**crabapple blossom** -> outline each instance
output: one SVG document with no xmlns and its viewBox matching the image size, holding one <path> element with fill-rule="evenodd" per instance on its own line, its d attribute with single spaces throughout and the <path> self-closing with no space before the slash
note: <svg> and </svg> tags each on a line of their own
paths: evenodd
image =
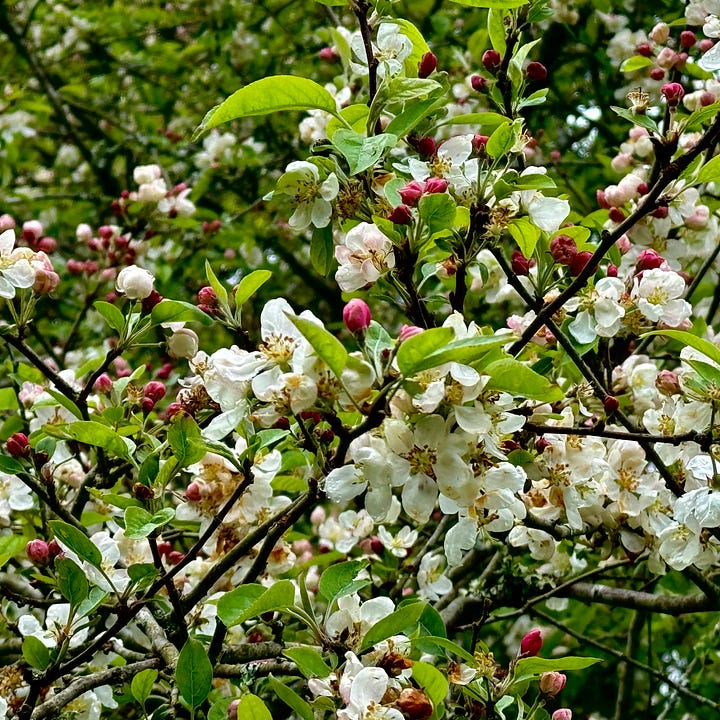
<svg viewBox="0 0 720 720">
<path fill-rule="evenodd" d="M 340 265 L 335 275 L 335 279 L 342 290 L 346 292 L 352 292 L 375 282 L 385 273 L 395 267 L 395 258 L 391 241 L 373 224 L 363 222 L 348 231 L 341 244 L 335 246 L 335 257 Z"/>
<path fill-rule="evenodd" d="M 670 327 L 677 327 L 690 317 L 692 310 L 691 305 L 681 297 L 685 294 L 686 286 L 685 281 L 677 272 L 657 268 L 644 271 L 641 278 L 634 279 L 630 297 L 636 304 L 641 313 L 649 320 L 653 322 L 661 322 Z"/>
<path fill-rule="evenodd" d="M 7 299 L 15 298 L 16 290 L 32 287 L 35 282 L 35 273 L 31 264 L 34 254 L 30 249 L 21 247 L 15 248 L 15 232 L 11 227 L 0 234 L 0 297 Z"/>
<path fill-rule="evenodd" d="M 122 269 L 118 275 L 116 281 L 116 288 L 119 292 L 125 294 L 130 300 L 142 300 L 148 297 L 154 289 L 154 276 L 148 271 L 135 265 L 131 265 Z"/>
<path fill-rule="evenodd" d="M 296 207 L 295 211 L 288 221 L 291 228 L 298 230 L 303 230 L 312 224 L 316 227 L 326 227 L 330 221 L 332 213 L 331 201 L 337 196 L 339 189 L 339 184 L 335 173 L 331 173 L 321 182 L 317 166 L 309 162 L 303 161 L 293 161 L 287 167 L 286 171 L 277 182 L 277 192 L 291 197 Z"/>
</svg>

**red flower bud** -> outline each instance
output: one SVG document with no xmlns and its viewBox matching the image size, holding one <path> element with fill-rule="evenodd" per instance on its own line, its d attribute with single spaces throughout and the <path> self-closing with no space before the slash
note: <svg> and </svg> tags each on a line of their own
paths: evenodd
<svg viewBox="0 0 720 720">
<path fill-rule="evenodd" d="M 415 207 L 422 196 L 424 192 L 424 188 L 423 184 L 417 181 L 412 181 L 398 191 L 398 192 L 404 205 L 411 207 Z"/>
<path fill-rule="evenodd" d="M 22 457 L 29 458 L 33 450 L 30 447 L 28 437 L 23 433 L 18 433 L 13 434 L 7 441 L 6 446 L 7 451 L 11 456 L 17 458 Z"/>
<path fill-rule="evenodd" d="M 665 72 L 662 68 L 657 67 L 650 69 L 649 75 L 651 79 L 658 81 L 663 80 L 665 76 Z"/>
<path fill-rule="evenodd" d="M 511 267 L 514 273 L 519 276 L 528 276 L 530 267 L 531 267 L 529 259 L 525 258 L 525 257 L 520 250 L 513 250 L 511 257 Z"/>
<path fill-rule="evenodd" d="M 640 195 L 644 195 L 645 194 L 649 191 L 649 186 L 645 183 L 640 183 L 637 187 L 637 191 Z"/>
<path fill-rule="evenodd" d="M 569 266 L 570 274 L 573 276 L 578 276 L 588 264 L 592 258 L 593 254 L 587 250 L 582 252 L 578 252 L 573 258 Z"/>
<path fill-rule="evenodd" d="M 707 38 L 700 41 L 700 46 L 699 44 L 700 49 L 703 54 L 710 50 L 713 47 L 715 43 L 712 39 Z"/>
<path fill-rule="evenodd" d="M 641 252 L 638 257 L 637 266 L 636 265 L 638 271 L 654 269 L 659 268 L 665 261 L 663 257 L 658 254 L 654 249 L 646 249 Z"/>
<path fill-rule="evenodd" d="M 359 332 L 368 328 L 372 319 L 370 309 L 366 302 L 359 298 L 354 298 L 347 303 L 343 310 L 343 320 L 348 330 L 353 333 Z"/>
<path fill-rule="evenodd" d="M 412 223 L 412 214 L 411 210 L 407 205 L 401 204 L 396 207 L 389 213 L 388 218 L 392 223 L 399 225 L 406 225 Z"/>
<path fill-rule="evenodd" d="M 168 563 L 172 565 L 176 565 L 184 559 L 185 555 L 178 551 L 173 550 L 167 554 L 166 559 Z"/>
<path fill-rule="evenodd" d="M 574 258 L 578 254 L 578 250 L 575 240 L 569 236 L 561 234 L 556 236 L 551 240 L 550 247 L 550 254 L 555 262 L 565 265 L 570 265 Z"/>
<path fill-rule="evenodd" d="M 433 72 L 434 72 L 437 66 L 437 57 L 432 52 L 428 51 L 422 57 L 418 65 L 418 78 L 426 78 Z"/>
<path fill-rule="evenodd" d="M 668 206 L 666 205 L 660 205 L 650 214 L 654 217 L 661 219 L 663 219 L 667 217 L 669 213 Z"/>
<path fill-rule="evenodd" d="M 530 62 L 526 69 L 526 74 L 529 80 L 534 81 L 541 81 L 547 78 L 548 73 L 546 68 L 541 62 Z"/>
<path fill-rule="evenodd" d="M 38 250 L 42 251 L 48 254 L 51 253 L 57 249 L 57 242 L 54 238 L 50 237 L 44 237 L 39 240 L 38 246 Z"/>
<path fill-rule="evenodd" d="M 685 48 L 690 48 L 694 46 L 697 40 L 695 33 L 689 30 L 685 30 L 680 33 L 680 41 L 681 45 Z"/>
<path fill-rule="evenodd" d="M 520 649 L 520 654 L 524 656 L 537 656 L 541 649 L 543 644 L 541 630 L 536 628 L 527 633 L 521 640 Z"/>
<path fill-rule="evenodd" d="M 149 295 L 142 300 L 142 313 L 149 314 L 155 306 L 159 304 L 163 300 L 163 296 L 156 290 L 154 288 Z"/>
<path fill-rule="evenodd" d="M 146 396 L 141 399 L 141 408 L 144 413 L 149 413 L 155 407 L 156 401 L 149 397 Z"/>
<path fill-rule="evenodd" d="M 184 410 L 182 403 L 176 401 L 169 404 L 166 409 L 165 412 L 167 419 L 171 419 L 173 417 L 178 413 Z"/>
<path fill-rule="evenodd" d="M 676 107 L 684 95 L 685 93 L 683 86 L 680 83 L 674 82 L 672 83 L 668 83 L 662 86 L 661 91 L 662 95 L 665 97 L 667 102 L 670 107 Z"/>
<path fill-rule="evenodd" d="M 704 91 L 700 97 L 700 104 L 703 108 L 716 102 L 717 98 L 715 93 L 708 91 Z"/>
<path fill-rule="evenodd" d="M 616 207 L 612 207 L 609 211 L 609 218 L 611 221 L 619 224 L 626 218 L 625 214 L 620 208 Z"/>
<path fill-rule="evenodd" d="M 543 673 L 540 677 L 539 684 L 540 693 L 550 698 L 556 697 L 562 690 L 565 686 L 567 679 L 565 675 L 559 672 L 552 671 Z"/>
<path fill-rule="evenodd" d="M 33 564 L 40 566 L 47 564 L 51 556 L 48 544 L 45 540 L 39 539 L 35 539 L 28 542 L 26 546 L 26 554 Z"/>
<path fill-rule="evenodd" d="M 161 556 L 165 556 L 172 552 L 173 548 L 171 543 L 167 541 L 162 541 L 157 543 L 157 548 L 158 552 Z"/>
<path fill-rule="evenodd" d="M 616 412 L 619 407 L 619 402 L 616 397 L 609 395 L 603 399 L 603 406 L 607 415 L 610 416 Z"/>
<path fill-rule="evenodd" d="M 648 57 L 652 55 L 652 50 L 651 46 L 647 43 L 642 43 L 636 47 L 636 54 Z"/>
<path fill-rule="evenodd" d="M 484 52 L 482 59 L 482 65 L 489 71 L 494 72 L 500 67 L 502 60 L 500 53 L 497 50 L 491 49 Z"/>
<path fill-rule="evenodd" d="M 201 498 L 201 493 L 199 484 L 196 482 L 191 482 L 186 488 L 185 497 L 192 502 L 198 502 Z"/>
<path fill-rule="evenodd" d="M 208 286 L 203 286 L 198 292 L 197 296 L 199 304 L 205 305 L 211 307 L 216 307 L 218 303 L 217 295 L 212 287 Z"/>
<path fill-rule="evenodd" d="M 607 277 L 611 277 L 615 278 L 618 277 L 618 268 L 615 264 L 610 264 L 607 268 Z"/>
<path fill-rule="evenodd" d="M 602 190 L 596 190 L 596 198 L 599 206 L 603 209 L 609 209 L 610 206 L 606 198 L 606 193 Z"/>
<path fill-rule="evenodd" d="M 408 138 L 408 142 L 417 150 L 421 157 L 428 158 L 433 157 L 437 151 L 437 144 L 434 138 L 430 137 L 421 137 L 423 138 L 415 136 Z"/>
<path fill-rule="evenodd" d="M 156 402 L 164 397 L 166 393 L 166 386 L 162 382 L 156 381 L 149 381 L 144 388 L 144 395 L 151 398 Z"/>
<path fill-rule="evenodd" d="M 425 182 L 425 186 L 424 188 L 425 194 L 434 194 L 446 192 L 449 183 L 445 178 L 435 177 L 431 177 Z"/>
<path fill-rule="evenodd" d="M 109 393 L 112 389 L 112 381 L 110 377 L 107 373 L 103 373 L 103 374 L 99 376 L 95 382 L 93 387 L 96 392 L 105 393 Z"/>
<path fill-rule="evenodd" d="M 478 134 L 474 134 L 472 140 L 472 146 L 474 151 L 479 155 L 484 154 L 487 143 L 489 139 L 489 136 Z"/>
<path fill-rule="evenodd" d="M 471 86 L 475 91 L 479 92 L 483 92 L 487 87 L 487 79 L 479 75 L 475 74 L 476 75 L 471 76 L 470 81 Z"/>
<path fill-rule="evenodd" d="M 48 550 L 51 557 L 56 557 L 62 553 L 62 549 L 54 538 L 48 542 Z"/>
</svg>

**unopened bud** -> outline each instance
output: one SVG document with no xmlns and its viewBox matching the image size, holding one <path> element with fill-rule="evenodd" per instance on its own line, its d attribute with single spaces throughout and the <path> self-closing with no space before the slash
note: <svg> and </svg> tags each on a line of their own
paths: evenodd
<svg viewBox="0 0 720 720">
<path fill-rule="evenodd" d="M 388 218 L 392 223 L 399 225 L 406 225 L 412 223 L 412 211 L 407 205 L 401 204 L 396 207 L 389 213 Z"/>
<path fill-rule="evenodd" d="M 607 266 L 607 277 L 611 277 L 614 278 L 618 277 L 618 269 L 617 265 L 611 264 Z"/>
<path fill-rule="evenodd" d="M 551 720 L 572 720 L 572 711 L 568 708 L 561 708 L 554 711 L 551 717 Z"/>
<path fill-rule="evenodd" d="M 618 410 L 619 406 L 619 402 L 616 397 L 609 395 L 603 399 L 603 406 L 608 416 L 612 415 Z"/>
<path fill-rule="evenodd" d="M 16 458 L 23 457 L 27 458 L 31 456 L 32 450 L 29 444 L 28 437 L 23 433 L 18 432 L 13 434 L 7 441 L 6 446 L 7 451 L 11 456 Z"/>
<path fill-rule="evenodd" d="M 573 260 L 578 253 L 578 249 L 575 240 L 567 235 L 561 234 L 556 236 L 551 240 L 550 247 L 550 253 L 554 261 L 560 264 L 566 265 L 570 265 Z"/>
<path fill-rule="evenodd" d="M 472 146 L 474 151 L 479 155 L 484 154 L 487 143 L 489 139 L 489 136 L 478 134 L 474 134 L 472 140 Z"/>
<path fill-rule="evenodd" d="M 319 53 L 319 57 L 322 61 L 327 62 L 335 62 L 340 58 L 334 47 L 323 47 Z"/>
<path fill-rule="evenodd" d="M 700 49 L 703 54 L 710 50 L 715 44 L 713 40 L 708 38 L 704 38 L 706 39 L 701 40 L 699 45 Z"/>
<path fill-rule="evenodd" d="M 155 400 L 147 396 L 144 396 L 141 401 L 141 408 L 144 413 L 148 413 L 152 411 L 155 406 L 156 402 Z"/>
<path fill-rule="evenodd" d="M 541 62 L 530 62 L 526 69 L 526 74 L 529 80 L 534 81 L 541 81 L 547 78 L 548 73 L 546 68 Z"/>
<path fill-rule="evenodd" d="M 646 249 L 639 254 L 637 262 L 637 270 L 640 271 L 654 269 L 661 267 L 666 260 L 653 249 Z"/>
<path fill-rule="evenodd" d="M 625 219 L 625 214 L 621 208 L 617 207 L 611 207 L 609 211 L 609 218 L 612 222 L 617 223 L 622 223 Z"/>
<path fill-rule="evenodd" d="M 17 226 L 14 219 L 10 214 L 5 213 L 0 216 L 0 233 L 5 231 L 9 229 L 13 229 Z"/>
<path fill-rule="evenodd" d="M 475 91 L 479 92 L 483 92 L 487 87 L 487 79 L 479 75 L 475 74 L 476 75 L 471 76 L 470 81 L 471 86 Z"/>
<path fill-rule="evenodd" d="M 437 57 L 432 52 L 428 51 L 422 57 L 418 65 L 418 78 L 426 78 L 433 72 L 434 72 L 437 66 Z"/>
<path fill-rule="evenodd" d="M 665 70 L 659 67 L 655 67 L 650 70 L 649 74 L 650 78 L 656 81 L 664 80 L 665 76 Z"/>
<path fill-rule="evenodd" d="M 520 654 L 524 656 L 537 656 L 541 649 L 543 644 L 542 635 L 540 629 L 536 628 L 529 632 L 522 638 L 520 646 Z"/>
<path fill-rule="evenodd" d="M 497 70 L 501 65 L 502 59 L 500 54 L 497 50 L 492 49 L 485 51 L 482 57 L 482 64 L 488 71 L 493 72 Z"/>
<path fill-rule="evenodd" d="M 685 30 L 680 33 L 680 41 L 681 45 L 685 48 L 690 48 L 694 46 L 697 40 L 695 33 L 690 30 Z"/>
<path fill-rule="evenodd" d="M 412 337 L 425 331 L 421 328 L 416 326 L 407 325 L 403 325 L 401 328 L 398 339 L 399 342 L 403 342 L 411 337 Z"/>
<path fill-rule="evenodd" d="M 573 276 L 578 276 L 585 268 L 592 259 L 593 255 L 590 251 L 584 251 L 582 252 L 578 252 L 573 258 L 569 266 L 570 274 Z"/>
<path fill-rule="evenodd" d="M 31 562 L 38 566 L 46 565 L 51 556 L 47 542 L 41 539 L 35 539 L 28 542 L 26 546 L 26 553 Z"/>
<path fill-rule="evenodd" d="M 167 346 L 169 355 L 174 358 L 182 358 L 191 359 L 197 354 L 199 347 L 199 339 L 196 333 L 192 330 L 188 328 L 179 328 L 167 341 Z M 172 370 L 172 366 L 170 366 L 170 371 Z"/>
<path fill-rule="evenodd" d="M 163 398 L 166 393 L 166 387 L 163 382 L 155 381 L 150 381 L 145 386 L 144 391 L 144 395 L 151 398 L 156 402 Z"/>
<path fill-rule="evenodd" d="M 646 57 L 652 56 L 652 50 L 651 46 L 647 43 L 640 43 L 636 48 L 636 54 Z"/>
<path fill-rule="evenodd" d="M 201 498 L 201 493 L 199 484 L 196 482 L 192 482 L 186 487 L 185 496 L 189 501 L 194 502 L 198 502 Z"/>
<path fill-rule="evenodd" d="M 680 83 L 674 82 L 672 83 L 668 83 L 662 86 L 661 91 L 662 95 L 665 97 L 667 102 L 670 107 L 676 107 L 684 95 L 685 93 L 683 86 Z"/>
<path fill-rule="evenodd" d="M 435 177 L 429 177 L 425 183 L 424 190 L 426 194 L 434 194 L 446 192 L 449 183 L 445 178 Z"/>
<path fill-rule="evenodd" d="M 176 565 L 180 563 L 184 559 L 185 555 L 178 551 L 174 550 L 167 554 L 166 558 L 168 563 L 172 565 Z"/>
<path fill-rule="evenodd" d="M 433 137 L 416 138 L 414 146 L 422 157 L 433 157 L 437 151 L 437 144 Z"/>
<path fill-rule="evenodd" d="M 563 673 L 552 671 L 543 673 L 540 677 L 539 684 L 540 692 L 548 698 L 554 698 L 560 693 L 565 686 L 567 679 Z"/>
<path fill-rule="evenodd" d="M 200 304 L 212 307 L 217 307 L 218 303 L 218 299 L 215 291 L 211 286 L 206 286 L 201 288 L 198 292 L 197 296 L 199 304 Z"/>
<path fill-rule="evenodd" d="M 669 214 L 669 210 L 667 205 L 658 205 L 658 207 L 650 214 L 654 217 L 661 219 L 667 218 L 668 214 Z"/>
<path fill-rule="evenodd" d="M 412 181 L 398 191 L 398 192 L 404 205 L 411 207 L 415 207 L 418 203 L 424 192 L 424 185 L 417 181 Z"/>
<path fill-rule="evenodd" d="M 368 328 L 372 318 L 370 309 L 366 302 L 359 298 L 354 298 L 347 303 L 343 310 L 343 321 L 348 330 L 353 333 L 358 333 Z"/>
<path fill-rule="evenodd" d="M 681 389 L 678 375 L 674 372 L 667 370 L 662 370 L 657 376 L 655 382 L 655 386 L 658 391 L 664 395 L 670 396 L 681 393 Z"/>
<path fill-rule="evenodd" d="M 527 276 L 529 273 L 530 265 L 530 261 L 524 256 L 522 252 L 518 250 L 513 250 L 511 257 L 511 267 L 514 273 L 519 276 Z"/>
<path fill-rule="evenodd" d="M 96 392 L 105 393 L 109 393 L 112 389 L 112 381 L 110 377 L 107 373 L 102 373 L 96 380 L 93 387 Z"/>
<path fill-rule="evenodd" d="M 43 226 L 39 221 L 35 220 L 25 221 L 23 225 L 21 235 L 22 239 L 26 241 L 29 245 L 33 245 L 40 239 L 43 234 Z"/>
</svg>

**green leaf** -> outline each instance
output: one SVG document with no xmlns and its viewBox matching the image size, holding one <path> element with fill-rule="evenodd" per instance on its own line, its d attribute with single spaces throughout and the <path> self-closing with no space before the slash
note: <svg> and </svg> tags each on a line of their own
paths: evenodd
<svg viewBox="0 0 720 720">
<path fill-rule="evenodd" d="M 0 410 L 19 410 L 15 389 L 11 387 L 7 387 L 3 388 L 0 388 Z"/>
<path fill-rule="evenodd" d="M 55 399 L 60 405 L 66 409 L 75 417 L 79 420 L 82 420 L 83 416 L 78 406 L 71 400 L 58 391 L 52 388 L 47 388 L 45 391 Z M 35 407 L 39 406 L 41 402 L 37 402 Z"/>
<path fill-rule="evenodd" d="M 22 645 L 22 654 L 27 663 L 32 667 L 43 672 L 49 666 L 51 661 L 49 649 L 35 636 L 29 635 L 24 638 Z"/>
<path fill-rule="evenodd" d="M 121 333 L 125 325 L 125 317 L 119 308 L 112 304 L 105 301 L 98 300 L 92 304 L 97 311 L 105 320 L 109 327 Z"/>
<path fill-rule="evenodd" d="M 420 217 L 427 226 L 431 235 L 443 230 L 450 229 L 453 225 L 456 209 L 456 204 L 453 198 L 449 195 L 445 193 L 434 193 L 420 197 L 418 208 Z"/>
<path fill-rule="evenodd" d="M 478 336 L 454 341 L 437 351 L 428 353 L 414 366 L 413 374 L 423 370 L 432 368 L 448 362 L 455 362 L 468 365 L 476 362 L 492 350 L 508 342 L 508 337 L 489 335 L 487 336 Z"/>
<path fill-rule="evenodd" d="M 518 8 L 526 4 L 531 0 L 451 0 L 451 1 L 461 5 L 481 8 L 504 9 Z"/>
<path fill-rule="evenodd" d="M 673 330 L 659 330 L 644 334 L 642 337 L 657 335 L 664 336 L 678 341 L 684 345 L 692 347 L 702 353 L 715 362 L 720 364 L 720 349 L 710 342 L 704 339 L 685 331 Z"/>
<path fill-rule="evenodd" d="M 527 258 L 531 258 L 541 234 L 540 229 L 528 218 L 523 217 L 511 221 L 508 225 L 508 230 L 523 254 Z"/>
<path fill-rule="evenodd" d="M 658 132 L 658 127 L 655 121 L 643 114 L 634 113 L 628 109 L 615 106 L 611 106 L 611 109 L 618 115 L 636 125 L 643 127 L 651 132 Z"/>
<path fill-rule="evenodd" d="M 338 114 L 348 123 L 355 132 L 362 134 L 366 129 L 367 121 L 369 113 L 369 107 L 364 103 L 359 103 L 350 105 L 341 109 Z M 329 121 L 326 128 L 326 132 L 328 139 L 332 139 L 335 132 L 340 128 L 347 127 L 336 117 L 332 117 Z"/>
<path fill-rule="evenodd" d="M 256 584 L 241 586 L 223 596 L 218 602 L 218 615 L 225 625 L 229 627 L 236 625 L 266 612 L 283 610 L 294 606 L 294 584 L 289 580 L 279 580 L 267 589 Z M 257 593 L 257 586 L 261 589 L 261 593 Z"/>
<path fill-rule="evenodd" d="M 277 696 L 281 700 L 287 705 L 303 720 L 314 720 L 314 714 L 311 706 L 289 687 L 279 681 L 271 675 L 269 677 L 269 684 Z"/>
<path fill-rule="evenodd" d="M 394 135 L 398 137 L 404 137 L 439 106 L 444 103 L 444 99 L 440 100 L 433 97 L 426 100 L 409 104 L 404 108 L 402 112 L 395 116 L 386 129 L 386 133 Z"/>
<path fill-rule="evenodd" d="M 85 444 L 99 447 L 120 458 L 130 459 L 130 449 L 135 447 L 133 442 L 123 437 L 106 425 L 93 421 L 78 421 L 70 424 L 54 426 L 45 426 L 46 432 L 59 432 L 61 437 L 67 437 Z"/>
<path fill-rule="evenodd" d="M 23 472 L 24 468 L 22 464 L 17 460 L 13 458 L 5 456 L 0 456 L 0 472 L 1 472 L 13 475 L 17 475 Z"/>
<path fill-rule="evenodd" d="M 704 123 L 715 118 L 720 111 L 720 101 L 699 109 L 695 111 L 688 117 L 686 129 L 691 130 L 701 128 Z"/>
<path fill-rule="evenodd" d="M 143 460 L 138 473 L 138 482 L 150 487 L 157 477 L 160 467 L 158 454 L 152 453 Z"/>
<path fill-rule="evenodd" d="M 560 388 L 551 384 L 548 379 L 532 370 L 531 368 L 516 360 L 509 358 L 495 361 L 491 363 L 483 369 L 483 373 L 491 376 L 486 388 L 499 390 L 531 399 L 535 399 L 547 402 L 554 402 L 562 399 L 565 395 Z"/>
<path fill-rule="evenodd" d="M 273 720 L 272 716 L 262 700 L 257 695 L 250 694 L 243 696 L 237 708 L 237 718 L 244 720 Z"/>
<path fill-rule="evenodd" d="M 378 622 L 370 628 L 363 639 L 361 646 L 361 652 L 394 635 L 403 634 L 409 635 L 416 630 L 421 616 L 426 608 L 426 602 L 416 602 L 399 608 L 389 615 Z"/>
<path fill-rule="evenodd" d="M 326 663 L 318 651 L 309 647 L 294 647 L 283 650 L 283 654 L 291 660 L 298 668 L 303 675 L 308 679 L 314 677 L 323 678 L 327 677 L 331 674 L 332 670 Z"/>
<path fill-rule="evenodd" d="M 208 712 L 207 720 L 227 720 L 228 712 L 229 707 L 236 698 L 227 697 L 225 698 L 221 698 L 212 704 Z"/>
<path fill-rule="evenodd" d="M 714 182 L 720 179 L 720 156 L 715 156 L 703 165 L 697 176 L 697 182 L 700 183 Z"/>
<path fill-rule="evenodd" d="M 167 434 L 167 441 L 180 467 L 185 467 L 199 461 L 207 452 L 199 427 L 193 417 L 185 413 L 178 413 L 173 418 Z"/>
<path fill-rule="evenodd" d="M 586 242 L 591 235 L 591 232 L 589 228 L 580 225 L 568 226 L 570 227 L 561 228 L 551 235 L 550 240 L 559 235 L 566 235 L 575 240 L 579 250 L 584 250 L 586 246 Z"/>
<path fill-rule="evenodd" d="M 418 372 L 418 368 L 423 368 L 428 356 L 437 351 L 444 348 L 456 337 L 452 328 L 433 328 L 413 336 L 402 342 L 398 348 L 397 361 L 400 371 L 406 378 Z"/>
<path fill-rule="evenodd" d="M 168 322 L 198 322 L 204 325 L 209 325 L 213 322 L 212 318 L 196 306 L 186 302 L 171 300 L 163 300 L 151 310 L 151 319 L 153 324 L 157 325 Z"/>
<path fill-rule="evenodd" d="M 152 515 L 142 507 L 131 506 L 126 508 L 124 517 L 125 521 L 125 536 L 131 539 L 140 539 L 148 537 L 155 530 L 171 521 L 175 517 L 175 512 L 173 508 L 165 508 Z"/>
<path fill-rule="evenodd" d="M 332 266 L 334 258 L 334 243 L 333 238 L 332 225 L 330 224 L 322 228 L 314 228 L 312 235 L 310 249 L 310 255 L 312 267 L 316 272 L 324 277 L 328 274 Z"/>
<path fill-rule="evenodd" d="M 367 328 L 365 336 L 365 348 L 367 356 L 372 362 L 378 377 L 383 376 L 388 354 L 394 349 L 395 343 L 387 332 L 377 321 L 371 320 L 370 326 Z"/>
<path fill-rule="evenodd" d="M 268 281 L 272 275 L 272 272 L 268 270 L 256 270 L 241 279 L 236 288 L 234 298 L 236 307 L 240 307 L 251 297 L 258 291 L 260 287 Z"/>
<path fill-rule="evenodd" d="M 89 591 L 89 584 L 85 573 L 75 562 L 68 558 L 56 558 L 54 564 L 55 573 L 60 593 L 67 599 L 71 606 L 78 606 L 88 597 Z"/>
<path fill-rule="evenodd" d="M 323 110 L 335 116 L 337 113 L 335 97 L 322 86 L 307 78 L 283 75 L 262 78 L 236 91 L 223 102 L 208 112 L 194 134 L 194 141 L 203 133 L 226 122 L 244 117 L 250 117 L 285 111 L 316 109 Z"/>
<path fill-rule="evenodd" d="M 96 568 L 100 568 L 102 561 L 102 555 L 100 551 L 92 541 L 80 530 L 72 525 L 60 520 L 52 520 L 49 524 L 55 538 L 66 546 L 77 555 L 80 559 L 88 562 Z"/>
<path fill-rule="evenodd" d="M 417 648 L 423 652 L 435 655 L 438 655 L 437 649 L 439 648 L 459 657 L 469 663 L 474 667 L 478 664 L 473 655 L 453 641 L 443 637 L 421 636 L 412 640 L 413 648 Z"/>
<path fill-rule="evenodd" d="M 156 680 L 158 676 L 158 670 L 149 668 L 141 671 L 133 677 L 131 684 L 131 693 L 133 697 L 141 706 L 144 711 L 144 706 L 152 691 Z"/>
<path fill-rule="evenodd" d="M 504 23 L 504 19 L 507 14 L 502 8 L 493 8 L 489 10 L 487 24 L 489 37 L 493 48 L 498 51 L 503 56 L 506 50 L 506 32 Z"/>
<path fill-rule="evenodd" d="M 412 53 L 404 60 L 404 72 L 407 77 L 417 77 L 418 73 L 418 65 L 424 54 L 429 52 L 429 48 L 423 36 L 416 26 L 408 20 L 399 18 L 393 18 L 391 22 L 400 27 L 400 32 L 404 35 L 411 41 L 413 48 Z"/>
<path fill-rule="evenodd" d="M 204 646 L 201 642 L 193 639 L 188 639 L 179 654 L 175 674 L 176 683 L 180 694 L 183 698 L 192 708 L 196 708 L 206 699 L 212 688 L 213 669 Z"/>
<path fill-rule="evenodd" d="M 620 67 L 621 72 L 629 73 L 649 67 L 653 64 L 653 60 L 647 56 L 639 55 L 633 55 L 622 63 Z"/>
<path fill-rule="evenodd" d="M 515 682 L 517 683 L 529 678 L 540 675 L 545 672 L 556 671 L 581 670 L 603 661 L 601 658 L 567 656 L 569 657 L 547 659 L 535 657 L 525 658 L 518 661 L 515 667 Z"/>
<path fill-rule="evenodd" d="M 359 572 L 369 564 L 369 560 L 353 560 L 335 564 L 327 568 L 322 574 L 319 581 L 319 592 L 324 596 L 326 600 L 330 601 L 347 586 L 354 581 Z"/>
<path fill-rule="evenodd" d="M 478 131 L 482 131 L 485 134 L 491 134 L 500 126 L 508 122 L 507 118 L 499 113 L 489 112 L 479 112 L 477 113 L 471 113 L 455 116 L 441 121 L 438 126 L 454 124 L 471 125 L 478 126 Z"/>
<path fill-rule="evenodd" d="M 292 315 L 287 313 L 288 318 L 295 326 L 312 347 L 316 353 L 328 366 L 335 376 L 339 379 L 348 360 L 348 352 L 339 340 L 325 329 L 309 320 Z"/>
<path fill-rule="evenodd" d="M 435 667 L 431 664 L 419 661 L 415 661 L 412 668 L 412 675 L 413 679 L 424 691 L 435 707 L 443 703 L 446 697 L 449 687 L 449 683 L 446 677 Z"/>
<path fill-rule="evenodd" d="M 498 159 L 508 153 L 515 143 L 515 136 L 513 122 L 506 121 L 497 127 L 490 136 L 487 143 L 486 148 L 487 153 L 494 159 Z"/>
<path fill-rule="evenodd" d="M 206 258 L 205 263 L 205 271 L 209 282 L 221 304 L 226 306 L 228 302 L 228 294 L 226 289 L 218 279 L 213 271 L 209 262 Z"/>
<path fill-rule="evenodd" d="M 439 612 L 428 603 L 419 621 L 419 625 L 426 635 L 433 636 L 446 637 L 446 631 L 445 624 Z"/>
<path fill-rule="evenodd" d="M 398 140 L 397 136 L 386 133 L 369 137 L 364 137 L 350 129 L 340 128 L 333 135 L 331 142 L 342 155 L 347 159 L 352 176 L 373 166 L 381 158 L 385 151 L 395 146 Z"/>
</svg>

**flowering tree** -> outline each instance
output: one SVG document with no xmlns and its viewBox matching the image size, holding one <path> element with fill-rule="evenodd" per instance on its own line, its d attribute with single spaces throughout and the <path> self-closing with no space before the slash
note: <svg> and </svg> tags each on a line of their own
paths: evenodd
<svg viewBox="0 0 720 720">
<path fill-rule="evenodd" d="M 1 630 L 0 718 L 265 718 L 569 720 L 575 717 L 709 718 L 717 716 L 720 504 L 716 413 L 720 402 L 720 343 L 716 340 L 718 240 L 720 5 L 709 0 L 631 12 L 608 1 L 486 0 L 410 3 L 329 0 L 321 4 L 193 3 L 135 8 L 0 5 L 8 78 L 0 127 L 4 163 L 0 243 L 1 346 L 0 564 Z"/>
</svg>

